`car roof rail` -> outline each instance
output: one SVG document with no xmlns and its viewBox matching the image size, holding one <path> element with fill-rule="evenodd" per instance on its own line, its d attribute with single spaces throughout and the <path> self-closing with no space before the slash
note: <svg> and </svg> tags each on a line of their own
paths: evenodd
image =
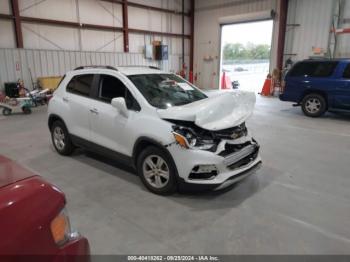
<svg viewBox="0 0 350 262">
<path fill-rule="evenodd" d="M 118 69 L 114 67 L 110 66 L 101 66 L 95 65 L 92 65 L 88 66 L 81 66 L 74 69 L 74 71 L 79 70 L 95 68 L 99 68 L 113 70 L 118 71 Z"/>
<path fill-rule="evenodd" d="M 150 69 L 161 70 L 159 67 L 153 66 L 149 66 Z"/>
<path fill-rule="evenodd" d="M 117 66 L 123 68 L 123 67 L 126 68 L 124 67 L 129 68 L 148 68 L 157 70 L 161 70 L 160 68 L 155 66 L 139 65 L 125 65 L 121 66 Z"/>
</svg>

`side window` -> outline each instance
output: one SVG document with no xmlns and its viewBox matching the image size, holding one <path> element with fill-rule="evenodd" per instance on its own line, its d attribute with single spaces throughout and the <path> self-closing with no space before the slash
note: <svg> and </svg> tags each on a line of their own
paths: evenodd
<svg viewBox="0 0 350 262">
<path fill-rule="evenodd" d="M 121 97 L 125 98 L 126 103 L 127 107 L 130 110 L 139 111 L 142 109 L 141 108 L 136 100 L 132 95 L 128 89 L 126 87 L 118 78 L 108 75 L 101 75 L 101 78 L 99 88 L 99 93 L 98 95 L 99 99 L 107 103 L 111 103 L 111 100 L 115 98 Z"/>
<path fill-rule="evenodd" d="M 330 77 L 333 73 L 338 64 L 338 62 L 321 62 L 319 63 L 315 63 L 314 69 L 310 76 L 313 77 Z"/>
<path fill-rule="evenodd" d="M 99 99 L 100 99 L 105 102 L 110 103 L 113 98 L 124 97 L 125 97 L 126 89 L 125 85 L 118 79 L 112 76 L 106 75 L 101 75 L 100 85 L 99 92 Z"/>
<path fill-rule="evenodd" d="M 86 74 L 88 75 L 81 75 L 73 77 L 72 79 L 67 86 L 66 91 L 78 95 L 89 97 L 92 84 L 94 77 L 94 75 L 90 74 Z"/>
<path fill-rule="evenodd" d="M 303 76 L 308 75 L 308 63 L 304 62 L 299 62 L 292 68 L 290 73 L 289 76 L 294 77 L 299 77 Z"/>
<path fill-rule="evenodd" d="M 301 62 L 297 64 L 296 64 L 292 70 L 290 74 L 290 76 L 295 77 L 307 76 L 312 77 L 330 77 L 333 73 L 338 64 L 338 62 Z"/>
<path fill-rule="evenodd" d="M 350 64 L 348 64 L 345 69 L 343 74 L 343 78 L 345 78 L 350 79 Z"/>
<path fill-rule="evenodd" d="M 129 110 L 137 111 L 141 111 L 141 108 L 139 104 L 136 100 L 132 95 L 129 90 L 126 90 L 126 95 L 125 99 L 126 101 L 126 105 Z"/>
</svg>

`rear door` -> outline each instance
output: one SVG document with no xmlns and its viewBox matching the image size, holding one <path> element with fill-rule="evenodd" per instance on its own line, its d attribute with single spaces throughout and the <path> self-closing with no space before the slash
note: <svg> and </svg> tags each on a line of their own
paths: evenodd
<svg viewBox="0 0 350 262">
<path fill-rule="evenodd" d="M 294 94 L 300 102 L 305 94 L 305 93 L 309 92 L 320 91 L 326 95 L 330 101 L 333 96 L 335 92 L 338 83 L 334 80 L 336 80 L 336 70 L 339 62 L 335 61 L 305 61 L 297 64 L 291 71 L 288 75 L 286 79 L 287 79 L 288 91 Z"/>
<path fill-rule="evenodd" d="M 350 63 L 346 64 L 345 63 L 340 73 L 341 75 L 339 79 L 337 80 L 338 82 L 336 90 L 334 96 L 334 102 L 333 107 L 338 109 L 342 109 L 349 110 L 350 108 Z"/>
<path fill-rule="evenodd" d="M 296 102 L 300 101 L 305 89 L 309 68 L 308 63 L 306 62 L 300 62 L 296 64 L 295 64 L 291 70 L 288 73 L 285 78 L 285 83 L 286 85 L 285 90 L 286 90 L 291 101 L 295 101 Z"/>
<path fill-rule="evenodd" d="M 73 135 L 77 136 L 86 140 L 90 140 L 90 133 L 89 112 L 91 101 L 90 97 L 93 83 L 94 79 L 94 74 L 81 74 L 73 77 L 69 83 L 66 88 L 66 92 L 63 98 L 63 100 L 68 109 L 65 119 L 69 132 Z"/>
</svg>

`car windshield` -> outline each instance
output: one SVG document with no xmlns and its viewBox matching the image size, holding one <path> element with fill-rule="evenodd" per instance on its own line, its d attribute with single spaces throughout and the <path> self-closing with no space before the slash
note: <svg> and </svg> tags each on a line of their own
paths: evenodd
<svg viewBox="0 0 350 262">
<path fill-rule="evenodd" d="M 147 74 L 143 75 L 133 75 L 128 77 L 143 95 L 150 104 L 155 107 L 161 109 L 165 109 L 171 107 L 185 105 L 200 100 L 207 98 L 207 96 L 196 88 L 185 81 L 181 78 L 173 74 Z"/>
</svg>

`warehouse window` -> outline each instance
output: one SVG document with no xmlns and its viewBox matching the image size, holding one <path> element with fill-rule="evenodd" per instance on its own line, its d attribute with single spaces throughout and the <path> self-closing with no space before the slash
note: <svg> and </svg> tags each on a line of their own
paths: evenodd
<svg viewBox="0 0 350 262">
<path fill-rule="evenodd" d="M 350 64 L 348 64 L 344 71 L 343 78 L 345 78 L 350 79 Z"/>
<path fill-rule="evenodd" d="M 88 97 L 90 96 L 90 92 L 94 76 L 95 75 L 89 74 L 87 75 L 82 75 L 73 77 L 73 78 L 70 82 L 67 87 L 67 92 L 68 92 L 79 95 Z"/>
<path fill-rule="evenodd" d="M 108 75 L 101 75 L 101 78 L 99 92 L 99 99 L 105 102 L 110 103 L 113 98 L 116 98 L 121 97 L 125 98 L 126 104 L 128 109 L 136 111 L 140 111 L 141 108 L 136 100 L 132 95 L 128 89 L 126 87 L 120 80 L 115 77 Z"/>
<path fill-rule="evenodd" d="M 296 77 L 306 76 L 311 77 L 328 77 L 332 75 L 334 71 L 338 64 L 338 62 L 303 62 L 296 64 L 296 65 L 292 70 L 289 76 Z"/>
</svg>

